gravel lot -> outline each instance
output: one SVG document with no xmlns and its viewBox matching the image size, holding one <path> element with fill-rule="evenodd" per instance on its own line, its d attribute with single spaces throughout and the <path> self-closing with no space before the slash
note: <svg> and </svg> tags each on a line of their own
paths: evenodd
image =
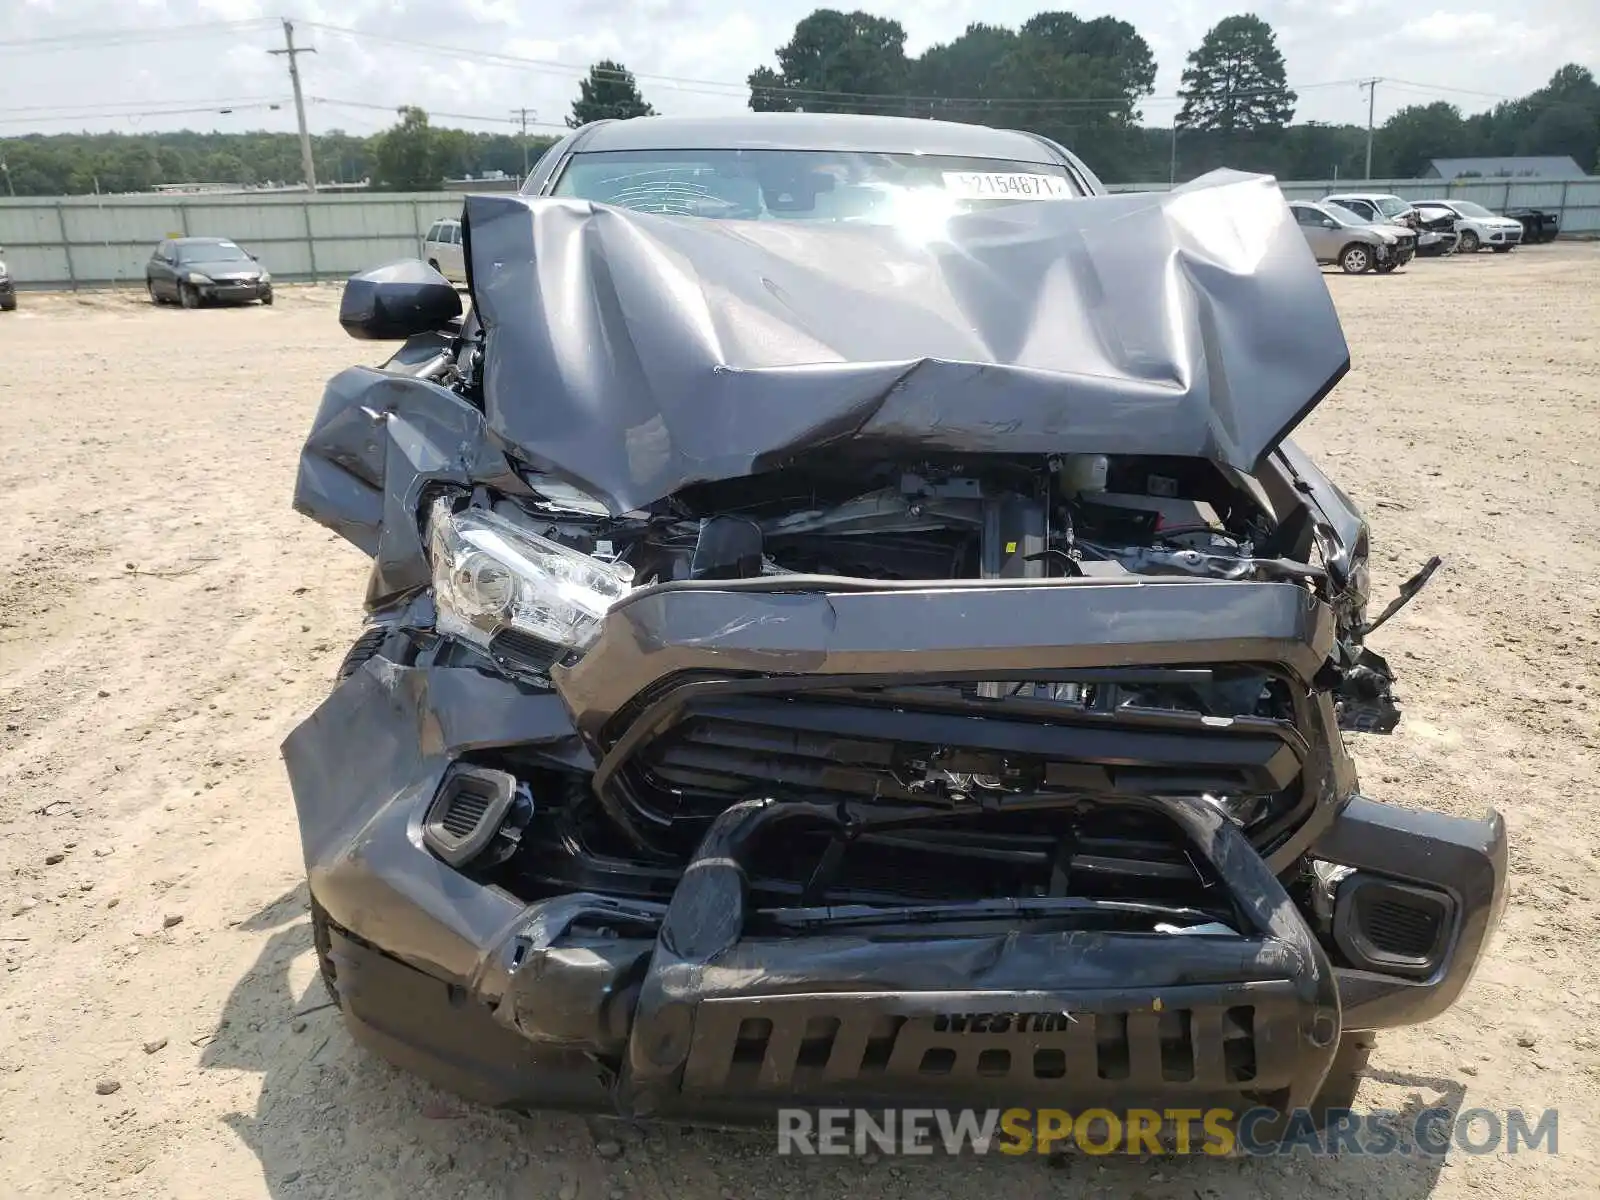
<svg viewBox="0 0 1600 1200">
<path fill-rule="evenodd" d="M 1380 595 L 1437 551 L 1447 566 L 1418 601 L 1375 639 L 1403 675 L 1406 718 L 1393 738 L 1359 738 L 1356 750 L 1369 793 L 1469 815 L 1497 803 L 1511 824 L 1514 884 L 1503 932 L 1464 1001 L 1434 1025 L 1383 1039 L 1363 1106 L 1560 1109 L 1560 1152 L 1257 1162 L 1085 1160 L 776 1160 L 767 1138 L 660 1130 L 642 1133 L 572 1118 L 521 1119 L 475 1110 L 356 1051 L 315 981 L 298 844 L 278 742 L 318 702 L 358 625 L 367 559 L 289 509 L 297 453 L 325 379 L 346 363 L 378 357 L 336 327 L 337 288 L 284 288 L 274 309 L 183 312 L 120 296 L 23 296 L 19 313 L 0 315 L 0 488 L 9 514 L 0 531 L 0 1192 L 14 1196 L 291 1197 L 822 1197 L 856 1191 L 893 1197 L 1087 1195 L 1157 1198 L 1595 1196 L 1600 1078 L 1600 855 L 1594 815 L 1600 739 L 1600 245 L 1564 245 L 1416 264 L 1391 278 L 1329 276 L 1355 355 L 1355 369 L 1300 435 L 1370 515 Z"/>
</svg>

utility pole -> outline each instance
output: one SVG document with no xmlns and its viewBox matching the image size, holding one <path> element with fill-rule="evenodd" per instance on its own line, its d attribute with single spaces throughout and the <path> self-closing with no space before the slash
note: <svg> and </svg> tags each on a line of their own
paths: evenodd
<svg viewBox="0 0 1600 1200">
<path fill-rule="evenodd" d="M 527 137 L 527 130 L 530 113 L 534 116 L 538 115 L 528 108 L 525 107 L 512 111 L 514 117 L 520 117 L 523 161 L 522 178 L 525 183 L 530 171 L 529 152 Z"/>
<path fill-rule="evenodd" d="M 293 22 L 283 18 L 282 23 L 286 45 L 284 49 L 269 50 L 272 55 L 286 55 L 291 80 L 298 122 L 304 180 L 309 190 L 314 193 L 316 189 L 315 171 L 310 138 L 307 125 L 301 81 L 297 63 L 297 55 L 303 53 L 316 53 L 315 49 L 310 47 L 297 48 L 294 43 Z"/>
<path fill-rule="evenodd" d="M 1171 144 L 1169 168 L 1169 189 L 1175 187 L 1178 131 L 1178 115 L 1174 113 L 1171 135 Z"/>
<path fill-rule="evenodd" d="M 1369 91 L 1369 108 L 1366 145 L 1365 180 L 1370 181 L 1372 177 L 1372 164 L 1374 129 L 1374 117 L 1376 86 L 1384 80 L 1380 77 L 1374 77 L 1360 82 L 1359 86 Z"/>
</svg>

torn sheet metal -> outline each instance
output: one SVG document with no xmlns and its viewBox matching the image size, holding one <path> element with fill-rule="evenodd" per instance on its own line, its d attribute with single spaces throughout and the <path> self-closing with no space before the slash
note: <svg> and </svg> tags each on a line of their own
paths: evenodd
<svg viewBox="0 0 1600 1200">
<path fill-rule="evenodd" d="M 508 195 L 470 195 L 465 206 L 476 315 L 486 332 L 483 384 L 488 427 L 514 457 L 586 490 L 618 512 L 648 504 L 690 484 L 757 473 L 802 450 L 845 440 L 926 452 L 1199 455 L 1245 471 L 1254 468 L 1347 370 L 1350 356 L 1330 296 L 1272 179 L 1218 171 L 1170 193 L 1134 193 L 1010 206 L 955 216 L 937 230 L 804 222 L 710 221 L 634 212 L 581 201 Z"/>
</svg>

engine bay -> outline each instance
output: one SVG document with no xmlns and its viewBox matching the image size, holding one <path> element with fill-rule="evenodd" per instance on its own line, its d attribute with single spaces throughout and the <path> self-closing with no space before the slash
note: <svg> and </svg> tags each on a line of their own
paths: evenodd
<svg viewBox="0 0 1600 1200">
<path fill-rule="evenodd" d="M 538 533 L 584 553 L 629 565 L 636 586 L 690 579 L 730 579 L 793 573 L 884 580 L 1053 578 L 1087 576 L 1172 574 L 1223 579 L 1322 579 L 1321 566 L 1280 557 L 1269 501 L 1246 475 L 1232 475 L 1203 460 L 1072 455 L 1033 462 L 989 457 L 977 462 L 808 461 L 753 477 L 691 487 L 648 511 L 610 518 L 599 504 L 549 479 L 530 479 L 537 496 L 520 510 Z"/>
</svg>

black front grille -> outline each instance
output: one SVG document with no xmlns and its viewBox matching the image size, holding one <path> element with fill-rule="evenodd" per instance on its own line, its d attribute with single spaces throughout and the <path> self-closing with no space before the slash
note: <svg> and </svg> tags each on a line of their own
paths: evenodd
<svg viewBox="0 0 1600 1200">
<path fill-rule="evenodd" d="M 1222 726 L 1153 713 L 1093 715 L 1031 703 L 989 702 L 939 710 L 874 697 L 730 696 L 694 702 L 677 722 L 638 749 L 623 772 L 629 794 L 662 818 L 714 815 L 730 803 L 756 793 L 862 800 L 974 803 L 1025 793 L 1073 793 L 1089 795 L 1209 794 L 1228 797 L 1275 795 L 1295 782 L 1301 761 L 1278 723 L 1262 719 Z"/>
<path fill-rule="evenodd" d="M 1288 723 L 1262 717 L 1219 719 L 1174 710 L 1121 707 L 1103 713 L 1033 695 L 990 699 L 952 687 L 833 688 L 779 693 L 724 690 L 693 695 L 667 720 L 639 718 L 595 778 L 603 800 L 670 855 L 689 852 L 718 813 L 749 797 L 843 804 L 877 818 L 897 807 L 921 814 L 900 829 L 864 828 L 843 835 L 823 824 L 793 826 L 759 848 L 752 878 L 773 886 L 801 888 L 805 902 L 1064 896 L 1143 899 L 1207 909 L 1214 898 L 1181 833 L 1144 798 L 1182 794 L 1248 801 L 1251 812 L 1281 814 L 1300 804 L 1303 743 Z"/>
</svg>

